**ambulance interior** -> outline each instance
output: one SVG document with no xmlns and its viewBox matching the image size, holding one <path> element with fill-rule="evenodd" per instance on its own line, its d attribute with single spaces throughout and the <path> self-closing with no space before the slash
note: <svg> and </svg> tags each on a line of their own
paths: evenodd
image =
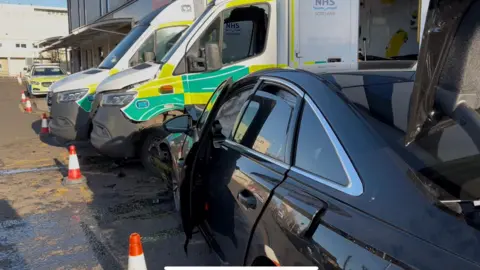
<svg viewBox="0 0 480 270">
<path fill-rule="evenodd" d="M 359 21 L 358 52 L 359 67 L 368 66 L 367 62 L 374 61 L 378 64 L 382 63 L 383 67 L 387 66 L 392 64 L 397 67 L 407 67 L 415 63 L 419 54 L 420 28 L 421 0 L 360 0 Z"/>
</svg>

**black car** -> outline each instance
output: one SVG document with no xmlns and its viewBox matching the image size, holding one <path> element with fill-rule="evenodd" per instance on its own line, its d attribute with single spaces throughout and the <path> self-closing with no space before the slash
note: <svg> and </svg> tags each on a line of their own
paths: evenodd
<svg viewBox="0 0 480 270">
<path fill-rule="evenodd" d="M 196 226 L 223 262 L 232 265 L 279 265 L 290 266 L 315 265 L 322 269 L 480 269 L 480 114 L 480 85 L 477 73 L 480 60 L 479 18 L 480 1 L 444 1 L 432 1 L 424 35 L 417 71 L 380 71 L 318 74 L 292 70 L 271 70 L 254 73 L 234 83 L 226 81 L 219 87 L 197 122 L 185 114 L 165 122 L 164 127 L 172 133 L 163 144 L 171 168 L 174 188 L 179 185 L 180 210 L 187 239 L 185 249 Z"/>
</svg>

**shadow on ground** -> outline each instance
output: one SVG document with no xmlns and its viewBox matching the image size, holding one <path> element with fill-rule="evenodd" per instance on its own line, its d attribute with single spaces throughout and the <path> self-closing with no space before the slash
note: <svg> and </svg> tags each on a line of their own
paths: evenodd
<svg viewBox="0 0 480 270">
<path fill-rule="evenodd" d="M 32 122 L 31 126 L 33 131 L 36 133 L 34 134 L 40 134 L 41 128 L 41 124 L 42 120 L 40 119 L 41 120 L 37 120 L 33 122 Z"/>
<path fill-rule="evenodd" d="M 21 231 L 21 228 L 25 225 L 14 209 L 10 206 L 8 202 L 4 200 L 0 200 L 0 269 L 28 269 L 27 264 L 24 259 L 17 249 L 16 244 L 13 237 L 16 231 Z"/>
<path fill-rule="evenodd" d="M 175 211 L 173 199 L 171 191 L 166 188 L 166 184 L 143 169 L 139 161 L 131 160 L 118 164 L 101 157 L 87 157 L 79 160 L 87 180 L 84 186 L 89 190 L 90 196 L 86 207 L 78 213 L 78 221 L 88 243 L 102 269 L 119 269 L 126 268 L 128 259 L 128 240 L 131 233 L 136 232 L 141 234 L 147 265 L 156 269 L 160 269 L 164 266 L 181 265 L 219 265 L 209 250 L 206 244 L 200 237 L 193 239 L 188 258 L 183 249 L 184 236 L 179 215 Z M 63 170 L 63 175 L 67 175 L 67 170 Z M 82 186 L 72 188 L 83 189 Z"/>
</svg>

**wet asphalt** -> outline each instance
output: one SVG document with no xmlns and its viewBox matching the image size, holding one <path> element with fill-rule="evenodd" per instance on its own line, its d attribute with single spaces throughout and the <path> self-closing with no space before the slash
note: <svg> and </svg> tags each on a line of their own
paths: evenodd
<svg viewBox="0 0 480 270">
<path fill-rule="evenodd" d="M 179 214 L 175 212 L 173 201 L 163 182 L 143 169 L 139 162 L 134 161 L 118 164 L 97 154 L 88 143 L 76 143 L 82 173 L 88 178 L 85 184 L 74 187 L 65 187 L 60 182 L 67 172 L 68 162 L 68 151 L 64 143 L 51 136 L 39 136 L 41 112 L 37 111 L 32 114 L 24 114 L 20 105 L 20 92 L 26 87 L 18 85 L 17 80 L 0 78 L 0 89 L 2 97 L 0 103 L 0 269 L 126 269 L 128 258 L 128 238 L 131 233 L 138 232 L 141 236 L 148 269 L 161 269 L 165 266 L 181 265 L 186 266 L 219 264 L 200 235 L 196 235 L 190 245 L 187 257 L 183 250 L 184 237 Z"/>
</svg>

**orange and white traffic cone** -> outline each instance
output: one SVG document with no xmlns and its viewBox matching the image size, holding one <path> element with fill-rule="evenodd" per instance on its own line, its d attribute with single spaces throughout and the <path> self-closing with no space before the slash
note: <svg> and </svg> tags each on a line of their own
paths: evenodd
<svg viewBox="0 0 480 270">
<path fill-rule="evenodd" d="M 41 129 L 40 134 L 49 134 L 49 130 L 47 117 L 45 113 L 44 112 L 42 116 Z"/>
<path fill-rule="evenodd" d="M 25 112 L 30 113 L 32 113 L 32 106 L 29 98 L 27 98 L 26 103 Z"/>
<path fill-rule="evenodd" d="M 24 103 L 26 102 L 26 96 L 24 91 L 22 91 L 21 98 L 21 102 Z"/>
<path fill-rule="evenodd" d="M 69 146 L 69 159 L 68 176 L 64 177 L 62 183 L 62 184 L 67 186 L 70 185 L 83 184 L 86 180 L 86 179 L 81 173 L 78 158 L 76 153 L 76 149 L 74 145 Z"/>
<path fill-rule="evenodd" d="M 129 251 L 128 266 L 128 270 L 147 270 L 143 249 L 140 237 L 141 236 L 137 233 L 133 233 L 130 235 L 129 242 Z"/>
</svg>

